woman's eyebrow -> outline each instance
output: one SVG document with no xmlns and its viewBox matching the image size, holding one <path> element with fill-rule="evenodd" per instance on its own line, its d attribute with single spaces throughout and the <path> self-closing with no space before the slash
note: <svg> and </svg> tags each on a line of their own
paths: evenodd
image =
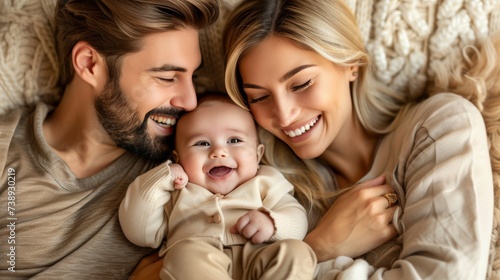
<svg viewBox="0 0 500 280">
<path fill-rule="evenodd" d="M 302 65 L 295 68 L 294 68 L 286 73 L 281 77 L 279 81 L 282 82 L 283 82 L 289 79 L 299 72 L 307 68 L 313 67 L 317 65 L 312 64 L 308 64 L 306 65 Z M 253 84 L 248 83 L 244 83 L 243 86 L 243 88 L 250 88 L 259 89 L 263 89 L 263 87 Z"/>
<path fill-rule="evenodd" d="M 289 79 L 296 74 L 301 71 L 307 68 L 309 68 L 314 66 L 316 65 L 310 64 L 306 65 L 302 65 L 295 68 L 291 70 L 286 73 L 280 78 L 280 82 L 283 82 Z"/>
</svg>

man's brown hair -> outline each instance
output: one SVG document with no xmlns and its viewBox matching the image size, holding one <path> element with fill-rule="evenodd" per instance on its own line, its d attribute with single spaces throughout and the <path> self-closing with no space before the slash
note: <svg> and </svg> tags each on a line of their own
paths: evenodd
<svg viewBox="0 0 500 280">
<path fill-rule="evenodd" d="M 72 62 L 72 49 L 78 41 L 85 41 L 95 48 L 97 52 L 104 56 L 109 70 L 110 79 L 119 77 L 120 58 L 127 53 L 133 53 L 140 50 L 142 40 L 145 36 L 156 33 L 190 27 L 200 30 L 208 26 L 216 21 L 219 15 L 219 0 L 125 0 L 121 1 L 113 0 L 59 0 L 56 9 L 55 17 L 56 31 L 56 49 L 59 57 L 60 83 L 65 86 L 70 82 L 74 74 Z"/>
</svg>

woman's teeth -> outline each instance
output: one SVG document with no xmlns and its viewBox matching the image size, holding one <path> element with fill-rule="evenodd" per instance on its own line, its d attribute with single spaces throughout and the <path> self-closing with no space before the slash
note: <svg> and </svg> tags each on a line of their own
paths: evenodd
<svg viewBox="0 0 500 280">
<path fill-rule="evenodd" d="M 160 116 L 150 116 L 150 119 L 154 121 L 159 124 L 163 125 L 167 125 L 171 126 L 175 125 L 176 121 L 176 119 L 175 118 Z"/>
<path fill-rule="evenodd" d="M 319 118 L 317 117 L 309 123 L 301 127 L 291 131 L 284 131 L 285 134 L 290 137 L 293 138 L 301 135 L 312 128 L 318 120 Z"/>
</svg>

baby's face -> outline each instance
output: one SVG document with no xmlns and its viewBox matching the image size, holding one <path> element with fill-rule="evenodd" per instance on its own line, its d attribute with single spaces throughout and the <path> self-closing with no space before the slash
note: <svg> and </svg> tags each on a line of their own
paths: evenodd
<svg viewBox="0 0 500 280">
<path fill-rule="evenodd" d="M 258 144 L 256 129 L 254 122 L 250 113 L 233 104 L 216 101 L 209 104 L 204 104 L 199 108 L 183 116 L 177 124 L 176 137 L 176 150 L 179 162 L 183 167 L 189 178 L 189 181 L 205 188 L 214 193 L 227 194 L 241 184 L 252 178 L 256 175 L 260 158 L 263 152 L 263 146 Z"/>
</svg>

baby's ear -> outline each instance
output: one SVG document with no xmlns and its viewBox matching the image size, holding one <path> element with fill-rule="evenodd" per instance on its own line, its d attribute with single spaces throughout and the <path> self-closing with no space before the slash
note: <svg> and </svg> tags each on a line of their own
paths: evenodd
<svg viewBox="0 0 500 280">
<path fill-rule="evenodd" d="M 175 163 L 179 163 L 179 156 L 176 150 L 174 150 L 172 154 L 172 161 Z"/>
<path fill-rule="evenodd" d="M 259 144 L 257 147 L 257 160 L 259 164 L 262 158 L 264 153 L 265 147 L 263 144 Z"/>
</svg>

